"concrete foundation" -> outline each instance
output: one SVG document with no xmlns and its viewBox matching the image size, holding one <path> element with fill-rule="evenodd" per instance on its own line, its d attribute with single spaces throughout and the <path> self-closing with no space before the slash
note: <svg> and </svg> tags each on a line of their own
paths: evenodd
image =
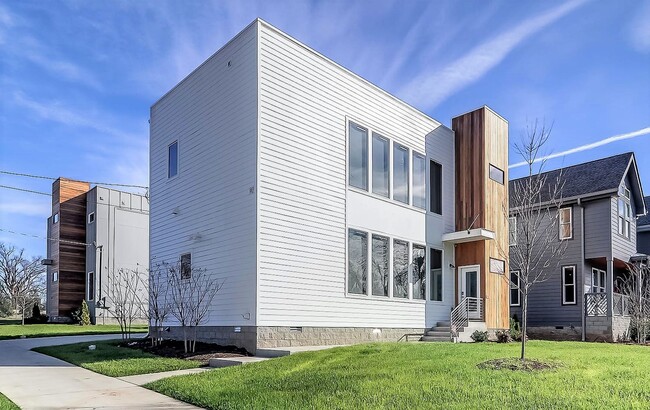
<svg viewBox="0 0 650 410">
<path fill-rule="evenodd" d="M 611 317 L 607 316 L 590 316 L 586 318 L 586 341 L 598 341 L 615 342 L 626 339 L 629 335 L 630 318 L 625 316 L 615 316 Z"/>
<path fill-rule="evenodd" d="M 580 341 L 582 338 L 582 328 L 573 326 L 542 326 L 530 327 L 527 328 L 527 334 L 530 339 L 553 340 L 567 340 Z"/>
</svg>

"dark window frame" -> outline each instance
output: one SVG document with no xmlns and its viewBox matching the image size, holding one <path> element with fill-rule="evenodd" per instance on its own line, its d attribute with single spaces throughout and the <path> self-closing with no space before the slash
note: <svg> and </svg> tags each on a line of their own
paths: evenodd
<svg viewBox="0 0 650 410">
<path fill-rule="evenodd" d="M 503 170 L 500 168 L 490 163 L 489 164 L 488 174 L 490 179 L 502 185 L 504 185 L 505 178 L 505 174 Z M 497 179 L 494 177 L 492 171 L 494 170 L 501 174 L 500 175 L 500 179 Z"/>
<path fill-rule="evenodd" d="M 561 268 L 561 273 L 562 295 L 562 305 L 577 305 L 577 265 L 562 265 Z M 566 281 L 565 270 L 570 269 L 573 271 L 573 283 L 567 284 Z M 573 288 L 573 302 L 567 302 L 567 287 L 569 286 Z"/>
<path fill-rule="evenodd" d="M 180 276 L 181 280 L 190 279 L 192 276 L 192 256 L 191 252 L 189 252 L 180 255 Z M 186 257 L 189 257 L 189 261 L 186 261 L 182 260 Z"/>
<path fill-rule="evenodd" d="M 433 160 L 430 160 L 429 169 L 429 192 L 430 200 L 429 202 L 430 212 L 438 215 L 442 215 L 442 199 L 443 165 Z"/>
<path fill-rule="evenodd" d="M 521 306 L 520 275 L 520 270 L 510 270 L 509 289 L 509 306 Z M 513 290 L 516 290 L 517 298 L 517 303 L 513 303 L 512 298 L 512 294 Z M 517 283 L 515 284 L 512 279 L 513 278 L 513 274 L 515 274 L 517 279 Z"/>
<path fill-rule="evenodd" d="M 173 178 L 177 176 L 179 172 L 179 148 L 178 139 L 168 145 L 168 156 L 167 160 L 168 170 L 168 174 L 167 178 L 169 179 Z M 174 161 L 174 168 L 172 168 L 172 147 L 174 147 L 174 152 L 175 156 Z"/>
</svg>

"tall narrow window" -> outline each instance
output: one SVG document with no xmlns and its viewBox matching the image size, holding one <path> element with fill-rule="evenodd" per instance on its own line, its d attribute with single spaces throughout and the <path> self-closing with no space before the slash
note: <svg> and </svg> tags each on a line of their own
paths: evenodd
<svg viewBox="0 0 650 410">
<path fill-rule="evenodd" d="M 626 189 L 627 193 L 627 197 L 623 196 L 618 198 L 618 233 L 626 238 L 630 238 L 631 225 L 632 217 L 631 206 L 629 202 L 629 190 Z"/>
<path fill-rule="evenodd" d="M 191 257 L 191 253 L 181 254 L 180 261 L 181 279 L 187 279 L 191 278 L 192 272 Z"/>
<path fill-rule="evenodd" d="M 55 224 L 59 222 L 59 214 L 58 212 L 54 214 L 52 220 L 54 225 Z"/>
<path fill-rule="evenodd" d="M 364 190 L 368 190 L 368 130 L 354 123 L 350 122 L 348 131 L 349 137 L 349 185 Z"/>
<path fill-rule="evenodd" d="M 368 256 L 367 233 L 352 229 L 348 231 L 348 286 L 347 284 L 348 293 L 355 294 L 367 294 L 367 260 Z"/>
<path fill-rule="evenodd" d="M 414 152 L 413 155 L 413 178 L 412 182 L 413 186 L 412 190 L 413 192 L 413 206 L 423 209 L 426 209 L 426 163 L 425 156 Z"/>
<path fill-rule="evenodd" d="M 576 304 L 576 283 L 575 266 L 562 266 L 562 304 Z"/>
<path fill-rule="evenodd" d="M 592 268 L 592 292 L 597 293 L 604 293 L 606 290 L 606 272 L 600 269 Z"/>
<path fill-rule="evenodd" d="M 520 282 L 519 271 L 510 271 L 510 306 L 520 306 Z"/>
<path fill-rule="evenodd" d="M 513 246 L 517 244 L 517 221 L 516 217 L 509 217 L 508 222 L 509 220 L 509 246 Z"/>
<path fill-rule="evenodd" d="M 433 301 L 443 301 L 443 284 L 442 261 L 442 251 L 437 249 L 432 248 L 430 251 L 430 260 L 431 282 L 430 299 Z"/>
<path fill-rule="evenodd" d="M 425 299 L 426 285 L 426 250 L 424 246 L 418 245 L 413 245 L 412 255 L 413 273 L 413 299 Z"/>
<path fill-rule="evenodd" d="M 96 213 L 92 212 L 88 215 L 88 224 L 90 224 L 94 223 L 95 219 L 95 214 Z"/>
<path fill-rule="evenodd" d="M 390 152 L 389 154 L 390 145 L 389 140 L 376 133 L 372 133 L 372 192 L 385 197 L 389 197 L 390 161 Z"/>
<path fill-rule="evenodd" d="M 430 204 L 431 212 L 438 214 L 442 214 L 442 166 L 434 161 L 430 161 Z"/>
<path fill-rule="evenodd" d="M 379 296 L 388 296 L 389 274 L 389 239 L 385 237 L 376 235 L 372 235 L 372 295 Z"/>
<path fill-rule="evenodd" d="M 393 297 L 398 298 L 408 298 L 408 267 L 409 263 L 408 254 L 408 242 L 398 240 L 394 240 L 393 245 Z"/>
<path fill-rule="evenodd" d="M 572 207 L 559 208 L 559 240 L 572 239 Z"/>
<path fill-rule="evenodd" d="M 53 272 L 52 275 L 52 282 L 58 282 L 59 276 L 58 272 Z"/>
<path fill-rule="evenodd" d="M 397 201 L 407 204 L 409 203 L 409 149 L 394 142 L 393 147 L 393 198 Z"/>
<path fill-rule="evenodd" d="M 87 284 L 87 297 L 88 301 L 93 301 L 94 299 L 95 287 L 95 276 L 94 272 L 90 272 L 88 273 Z"/>
<path fill-rule="evenodd" d="M 168 178 L 171 178 L 177 175 L 178 171 L 178 140 L 169 145 L 168 150 Z"/>
</svg>

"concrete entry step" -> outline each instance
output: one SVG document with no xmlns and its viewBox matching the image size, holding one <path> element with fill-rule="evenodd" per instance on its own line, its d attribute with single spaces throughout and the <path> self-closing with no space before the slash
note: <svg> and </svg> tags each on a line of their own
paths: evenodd
<svg viewBox="0 0 650 410">
<path fill-rule="evenodd" d="M 272 358 L 286 356 L 297 353 L 303 352 L 323 350 L 337 347 L 346 346 L 344 345 L 321 345 L 319 346 L 295 346 L 289 347 L 267 348 L 258 348 L 256 351 L 256 357 Z"/>
<path fill-rule="evenodd" d="M 252 363 L 260 362 L 269 359 L 265 357 L 258 357 L 242 356 L 240 357 L 214 358 L 209 359 L 209 366 L 214 368 L 218 368 L 234 366 L 242 365 Z"/>
<path fill-rule="evenodd" d="M 436 327 L 450 327 L 450 321 L 439 321 L 436 323 Z"/>
<path fill-rule="evenodd" d="M 425 336 L 440 337 L 445 337 L 449 338 L 451 337 L 451 333 L 448 331 L 441 331 L 436 328 L 436 330 L 428 331 L 425 334 Z"/>
<path fill-rule="evenodd" d="M 420 341 L 425 342 L 450 342 L 452 337 L 448 336 L 423 336 L 420 340 Z"/>
</svg>

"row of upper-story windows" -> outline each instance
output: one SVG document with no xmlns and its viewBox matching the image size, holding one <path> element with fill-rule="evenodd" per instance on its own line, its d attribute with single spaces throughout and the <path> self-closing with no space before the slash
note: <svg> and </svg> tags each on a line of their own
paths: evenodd
<svg viewBox="0 0 650 410">
<path fill-rule="evenodd" d="M 559 229 L 558 236 L 559 240 L 573 239 L 573 229 L 572 206 L 560 208 L 558 211 L 558 225 Z M 518 224 L 517 216 L 512 216 L 508 218 L 509 226 L 509 242 L 510 246 L 515 246 L 518 242 Z"/>
<path fill-rule="evenodd" d="M 417 152 L 376 132 L 353 122 L 348 122 L 348 185 L 385 198 L 391 198 L 395 201 L 421 209 L 426 209 L 426 155 Z M 430 161 L 429 177 L 430 195 L 430 211 L 437 214 L 442 214 L 442 167 L 438 162 Z"/>
</svg>

